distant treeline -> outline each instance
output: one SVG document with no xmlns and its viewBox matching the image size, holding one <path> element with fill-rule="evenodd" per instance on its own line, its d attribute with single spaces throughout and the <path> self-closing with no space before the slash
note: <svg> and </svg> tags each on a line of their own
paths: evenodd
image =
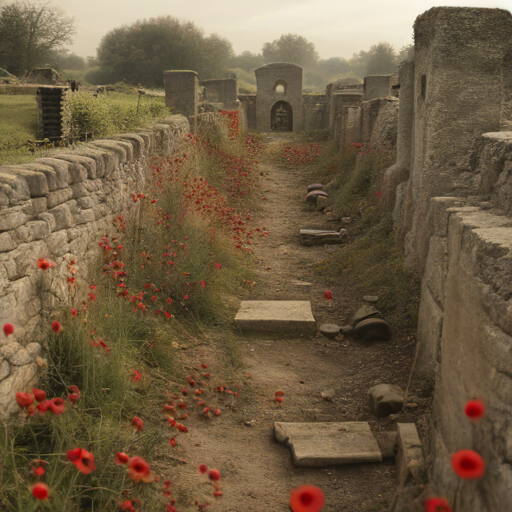
<svg viewBox="0 0 512 512">
<path fill-rule="evenodd" d="M 204 31 L 193 23 L 168 16 L 146 19 L 111 30 L 102 38 L 95 57 L 84 58 L 70 53 L 62 47 L 69 42 L 76 29 L 75 20 L 66 17 L 64 11 L 49 4 L 32 4 L 28 2 L 14 2 L 0 8 L 0 66 L 15 74 L 23 74 L 38 66 L 51 66 L 59 71 L 72 70 L 78 78 L 93 84 L 101 85 L 123 81 L 133 84 L 140 83 L 147 87 L 163 87 L 163 71 L 185 69 L 197 71 L 200 79 L 233 77 L 239 80 L 242 92 L 249 92 L 255 88 L 254 69 L 271 62 L 291 62 L 303 66 L 305 71 L 305 87 L 317 89 L 334 80 L 344 78 L 361 78 L 367 75 L 393 73 L 401 60 L 410 57 L 412 45 L 404 47 L 398 52 L 388 43 L 384 42 L 373 45 L 368 51 L 361 51 L 348 60 L 340 57 L 321 59 L 313 43 L 297 34 L 285 34 L 278 39 L 264 44 L 261 53 L 257 54 L 247 51 L 235 56 L 231 42 L 217 34 L 205 35 Z M 37 20 L 45 20 L 43 25 Z M 72 78 L 73 72 L 66 75 Z"/>
</svg>

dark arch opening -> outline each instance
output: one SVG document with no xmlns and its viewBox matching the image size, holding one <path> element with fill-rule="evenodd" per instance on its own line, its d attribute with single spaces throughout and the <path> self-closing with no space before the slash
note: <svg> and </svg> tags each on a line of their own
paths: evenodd
<svg viewBox="0 0 512 512">
<path fill-rule="evenodd" d="M 277 101 L 273 106 L 271 110 L 271 131 L 288 132 L 293 132 L 293 114 L 291 105 L 287 102 L 283 101 Z"/>
</svg>

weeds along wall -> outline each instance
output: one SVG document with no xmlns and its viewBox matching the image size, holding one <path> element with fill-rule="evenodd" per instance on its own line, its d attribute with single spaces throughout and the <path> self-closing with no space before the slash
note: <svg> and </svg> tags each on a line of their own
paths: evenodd
<svg viewBox="0 0 512 512">
<path fill-rule="evenodd" d="M 42 344 L 55 310 L 62 305 L 73 306 L 73 287 L 69 286 L 69 260 L 77 260 L 76 280 L 87 280 L 89 266 L 97 259 L 99 252 L 98 240 L 103 233 L 112 231 L 114 218 L 119 215 L 137 217 L 140 203 L 134 203 L 130 195 L 143 192 L 151 155 L 171 155 L 177 150 L 183 135 L 189 131 L 188 120 L 181 116 L 171 116 L 165 122 L 137 132 L 91 142 L 73 151 L 63 151 L 28 164 L 0 167 L 0 325 L 11 322 L 15 328 L 14 335 L 0 338 L 0 419 L 19 409 L 15 400 L 15 393 L 32 385 L 46 366 Z M 55 267 L 49 272 L 37 268 L 40 257 L 55 263 Z"/>
<path fill-rule="evenodd" d="M 359 143 L 369 143 L 375 151 L 395 137 L 396 161 L 385 173 L 382 185 L 382 210 L 393 215 L 396 238 L 403 243 L 407 266 L 421 274 L 421 293 L 417 338 L 417 358 L 413 383 L 418 391 L 433 396 L 430 431 L 423 443 L 429 481 L 428 495 L 444 496 L 454 509 L 466 512 L 492 512 L 505 509 L 512 499 L 512 307 L 512 132 L 507 132 L 511 125 L 508 104 L 512 96 L 512 14 L 498 9 L 441 7 L 431 9 L 417 18 L 414 28 L 415 51 L 414 61 L 402 63 L 399 72 L 399 101 L 390 97 L 365 100 L 352 114 L 360 118 Z M 477 482 L 458 478 L 451 465 L 451 455 L 462 449 L 474 450 L 483 457 L 486 467 L 485 476 Z M 412 479 L 405 487 L 399 489 L 394 512 L 416 510 L 412 502 L 416 497 L 417 509 L 422 509 L 423 482 Z M 474 397 L 483 400 L 487 408 L 486 416 L 478 423 L 470 422 L 464 412 L 465 404 Z M 348 125 L 341 128 L 348 138 Z"/>
</svg>

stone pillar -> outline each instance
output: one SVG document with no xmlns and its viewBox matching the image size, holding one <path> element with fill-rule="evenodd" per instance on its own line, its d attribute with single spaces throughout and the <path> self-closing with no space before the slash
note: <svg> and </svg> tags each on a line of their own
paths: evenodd
<svg viewBox="0 0 512 512">
<path fill-rule="evenodd" d="M 512 18 L 510 12 L 499 9 L 447 7 L 435 7 L 418 17 L 414 26 L 415 52 L 414 101 L 414 136 L 410 184 L 412 220 L 412 227 L 405 240 L 406 264 L 410 267 L 418 267 L 422 276 L 428 249 L 429 237 L 427 231 L 427 222 L 430 198 L 438 196 L 471 194 L 471 190 L 458 179 L 463 171 L 468 171 L 470 148 L 474 138 L 482 133 L 499 131 L 502 113 L 504 92 L 504 60 L 511 48 Z"/>
<path fill-rule="evenodd" d="M 413 136 L 414 104 L 414 61 L 403 61 L 400 65 L 398 76 L 399 80 L 398 84 L 399 96 L 398 126 L 397 135 L 397 156 L 396 163 L 385 172 L 382 190 L 383 193 L 382 200 L 383 207 L 388 211 L 393 210 L 396 202 L 396 191 L 399 184 L 408 180 L 410 172 Z M 408 225 L 394 226 L 398 239 L 403 238 L 405 231 L 410 230 L 410 221 Z M 404 220 L 406 219 L 402 216 L 398 216 Z"/>
<path fill-rule="evenodd" d="M 391 75 L 377 75 L 371 76 L 364 77 L 364 101 L 368 101 L 376 98 L 380 98 L 390 96 L 390 81 Z"/>
<path fill-rule="evenodd" d="M 197 115 L 198 77 L 196 72 L 192 71 L 164 71 L 164 82 L 166 106 L 171 107 L 173 114 L 182 114 L 188 118 Z"/>
</svg>

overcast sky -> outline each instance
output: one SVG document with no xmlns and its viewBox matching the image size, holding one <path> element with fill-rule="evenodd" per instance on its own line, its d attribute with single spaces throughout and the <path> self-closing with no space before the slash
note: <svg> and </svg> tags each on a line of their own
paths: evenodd
<svg viewBox="0 0 512 512">
<path fill-rule="evenodd" d="M 349 58 L 355 53 L 381 41 L 388 41 L 397 49 L 412 42 L 412 26 L 417 16 L 432 7 L 444 5 L 501 8 L 512 11 L 512 0 L 446 0 L 442 2 L 431 0 L 202 0 L 53 0 L 54 3 L 64 8 L 69 15 L 76 17 L 79 28 L 71 51 L 83 56 L 95 55 L 97 47 L 103 35 L 113 28 L 132 23 L 139 19 L 170 15 L 183 20 L 192 21 L 208 34 L 215 32 L 231 41 L 237 54 L 246 50 L 259 53 L 264 43 L 272 41 L 287 33 L 300 34 L 315 44 L 322 59 L 336 56 Z"/>
</svg>

